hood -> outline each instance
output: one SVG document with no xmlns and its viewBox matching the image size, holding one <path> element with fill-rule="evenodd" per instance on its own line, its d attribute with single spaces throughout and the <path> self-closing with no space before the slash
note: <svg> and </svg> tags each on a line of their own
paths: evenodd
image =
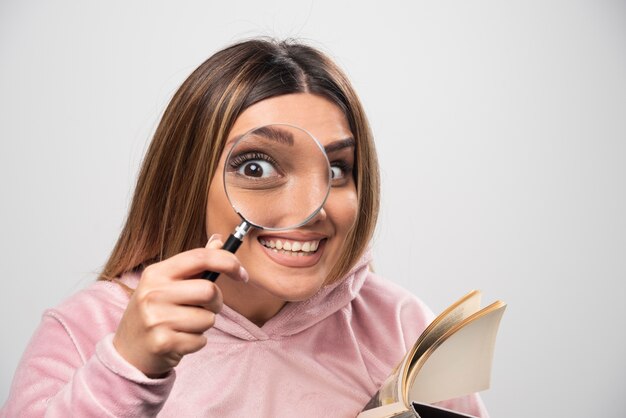
<svg viewBox="0 0 626 418">
<path fill-rule="evenodd" d="M 367 250 L 343 279 L 322 288 L 309 299 L 298 302 L 289 302 L 272 318 L 260 328 L 242 315 L 225 305 L 215 321 L 214 328 L 237 338 L 250 341 L 259 340 L 264 340 L 292 335 L 299 333 L 322 321 L 350 303 L 355 298 L 362 286 L 367 276 L 369 263 L 371 259 L 371 251 Z"/>
</svg>

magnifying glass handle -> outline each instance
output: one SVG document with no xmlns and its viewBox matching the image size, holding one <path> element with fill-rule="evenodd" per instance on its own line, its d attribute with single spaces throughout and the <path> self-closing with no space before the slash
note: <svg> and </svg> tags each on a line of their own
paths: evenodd
<svg viewBox="0 0 626 418">
<path fill-rule="evenodd" d="M 242 243 L 244 237 L 250 229 L 251 225 L 244 220 L 235 230 L 234 234 L 230 234 L 222 249 L 226 250 L 234 254 Z M 213 282 L 216 280 L 220 273 L 218 272 L 205 271 L 202 275 L 202 278 L 207 279 Z"/>
</svg>

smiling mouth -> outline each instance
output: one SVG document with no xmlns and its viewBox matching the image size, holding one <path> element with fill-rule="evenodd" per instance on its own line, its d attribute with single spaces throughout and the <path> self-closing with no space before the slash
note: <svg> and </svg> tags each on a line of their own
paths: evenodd
<svg viewBox="0 0 626 418">
<path fill-rule="evenodd" d="M 263 246 L 276 253 L 296 257 L 303 257 L 310 256 L 317 253 L 321 240 L 315 240 L 303 241 L 280 239 L 275 239 L 259 238 L 258 240 Z"/>
</svg>

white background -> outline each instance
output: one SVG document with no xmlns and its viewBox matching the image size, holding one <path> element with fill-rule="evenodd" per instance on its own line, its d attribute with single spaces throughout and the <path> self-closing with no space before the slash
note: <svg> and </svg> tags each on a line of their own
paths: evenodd
<svg viewBox="0 0 626 418">
<path fill-rule="evenodd" d="M 330 53 L 351 77 L 372 122 L 382 166 L 383 209 L 375 242 L 376 270 L 418 295 L 437 312 L 472 288 L 482 289 L 487 303 L 497 298 L 509 302 L 497 343 L 492 388 L 483 395 L 493 417 L 623 417 L 626 409 L 626 303 L 626 1 L 561 0 L 385 2 L 203 1 L 0 1 L 0 273 L 0 328 L 2 335 L 0 365 L 0 403 L 5 401 L 16 364 L 43 311 L 93 281 L 106 259 L 122 226 L 141 158 L 164 106 L 183 79 L 210 54 L 241 38 L 259 35 L 302 38 Z"/>
</svg>

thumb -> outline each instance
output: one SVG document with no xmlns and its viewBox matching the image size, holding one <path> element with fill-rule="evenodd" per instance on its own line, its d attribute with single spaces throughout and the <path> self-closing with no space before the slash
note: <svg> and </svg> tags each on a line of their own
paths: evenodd
<svg viewBox="0 0 626 418">
<path fill-rule="evenodd" d="M 222 236 L 219 234 L 213 234 L 209 239 L 205 247 L 211 249 L 220 249 L 223 247 L 223 243 Z"/>
</svg>

